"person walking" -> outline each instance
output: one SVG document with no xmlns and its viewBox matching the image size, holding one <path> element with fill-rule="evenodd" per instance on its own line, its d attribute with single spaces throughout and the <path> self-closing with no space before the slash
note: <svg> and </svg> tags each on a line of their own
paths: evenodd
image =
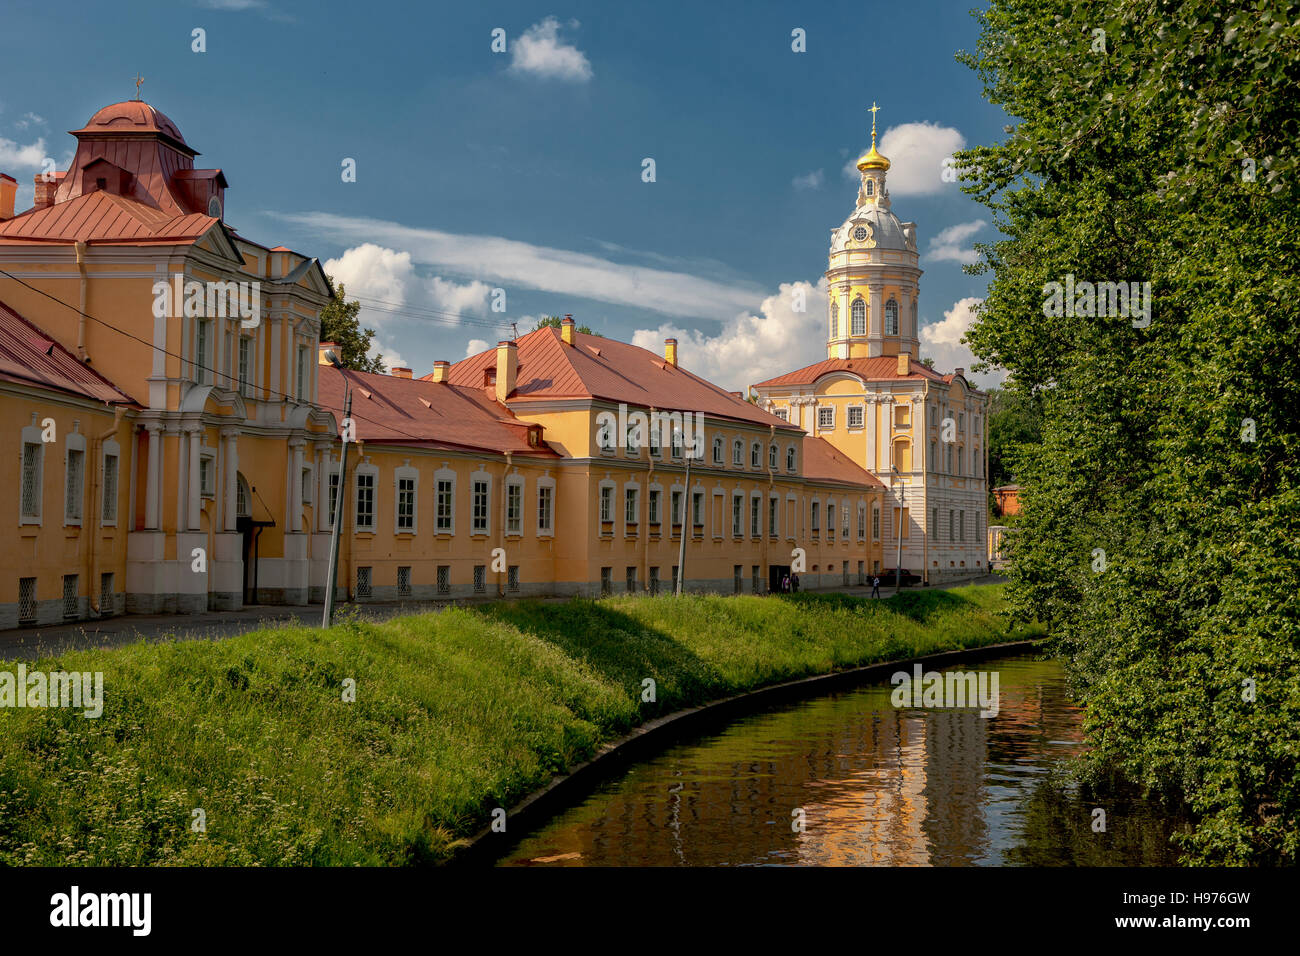
<svg viewBox="0 0 1300 956">
<path fill-rule="evenodd" d="M 797 573 L 792 573 L 791 578 L 791 587 L 792 593 L 797 593 L 799 589 L 799 577 Z"/>
<path fill-rule="evenodd" d="M 880 598 L 879 583 L 879 576 L 873 576 L 872 583 L 873 586 L 871 596 L 873 598 Z"/>
<path fill-rule="evenodd" d="M 783 593 L 790 593 L 791 587 L 791 582 L 788 574 L 783 576 L 781 584 L 781 589 Z"/>
</svg>

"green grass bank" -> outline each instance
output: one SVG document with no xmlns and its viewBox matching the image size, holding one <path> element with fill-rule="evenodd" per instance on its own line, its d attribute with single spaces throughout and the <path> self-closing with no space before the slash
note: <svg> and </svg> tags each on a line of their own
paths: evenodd
<svg viewBox="0 0 1300 956">
<path fill-rule="evenodd" d="M 30 671 L 103 671 L 103 716 L 90 720 L 74 709 L 0 708 L 0 865 L 398 865 L 446 861 L 459 841 L 489 821 L 490 808 L 512 804 L 644 720 L 760 686 L 864 664 L 1036 636 L 1042 631 L 1013 629 L 1002 615 L 1002 584 L 908 593 L 879 603 L 847 596 L 610 598 L 598 601 L 496 603 L 376 622 L 348 621 L 324 631 L 295 626 L 262 630 L 215 642 L 191 641 L 69 653 L 26 665 Z M 656 702 L 642 703 L 643 679 L 656 681 Z M 344 701 L 345 680 L 355 680 L 355 702 Z M 194 810 L 202 808 L 205 830 L 196 833 Z"/>
</svg>

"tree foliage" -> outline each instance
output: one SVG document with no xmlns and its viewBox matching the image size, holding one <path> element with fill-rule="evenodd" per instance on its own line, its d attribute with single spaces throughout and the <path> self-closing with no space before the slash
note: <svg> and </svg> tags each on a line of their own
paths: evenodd
<svg viewBox="0 0 1300 956">
<path fill-rule="evenodd" d="M 1017 471 L 1017 457 L 1034 455 L 1040 438 L 1041 416 L 1038 397 L 1013 390 L 994 388 L 989 390 L 988 421 L 989 488 L 1014 482 Z"/>
<path fill-rule="evenodd" d="M 1006 142 L 960 153 L 966 191 L 988 205 L 1006 240 L 979 246 L 992 282 L 968 341 L 980 359 L 1012 371 L 1008 391 L 1042 410 L 1041 441 L 1032 454 L 1010 455 L 1022 491 L 1011 598 L 1019 613 L 1049 623 L 1086 707 L 1093 771 L 1115 771 L 1191 808 L 1196 824 L 1178 843 L 1187 863 L 1296 863 L 1300 838 L 1297 758 L 1300 753 L 1300 493 L 1297 489 L 1300 361 L 1300 193 L 1295 151 L 1300 75 L 1300 8 L 1294 0 L 1255 0 L 1249 7 L 1210 0 L 991 0 L 976 53 L 958 55 L 979 73 L 988 99 L 1014 117 Z M 1044 315 L 1045 284 L 1082 280 L 1151 282 L 1151 324 L 1136 328 L 1131 318 Z"/>
<path fill-rule="evenodd" d="M 336 343 L 341 363 L 345 368 L 358 371 L 385 373 L 387 369 L 380 354 L 368 357 L 372 339 L 375 333 L 373 329 L 361 329 L 359 319 L 360 301 L 347 302 L 344 283 L 334 281 L 332 276 L 330 280 L 334 293 L 330 301 L 321 311 L 321 324 L 320 341 Z"/>
<path fill-rule="evenodd" d="M 531 331 L 544 327 L 561 328 L 562 320 L 560 316 L 556 315 L 548 315 L 540 319 Z M 577 325 L 574 330 L 583 334 L 593 335 L 595 334 L 590 327 L 583 325 Z"/>
</svg>

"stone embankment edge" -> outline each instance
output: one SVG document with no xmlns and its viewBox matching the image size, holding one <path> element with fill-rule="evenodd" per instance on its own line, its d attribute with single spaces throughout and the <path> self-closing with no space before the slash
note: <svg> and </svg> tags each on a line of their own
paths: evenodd
<svg viewBox="0 0 1300 956">
<path fill-rule="evenodd" d="M 1044 642 L 1043 637 L 940 652 L 918 657 L 875 663 L 761 687 L 691 708 L 685 708 L 640 724 L 626 735 L 603 745 L 593 757 L 525 797 L 507 812 L 507 831 L 501 834 L 486 827 L 460 845 L 448 865 L 491 865 L 540 824 L 561 810 L 573 805 L 602 779 L 616 772 L 626 761 L 662 747 L 704 725 L 728 721 L 771 706 L 884 679 L 897 670 L 917 664 L 944 667 L 1031 650 Z"/>
</svg>

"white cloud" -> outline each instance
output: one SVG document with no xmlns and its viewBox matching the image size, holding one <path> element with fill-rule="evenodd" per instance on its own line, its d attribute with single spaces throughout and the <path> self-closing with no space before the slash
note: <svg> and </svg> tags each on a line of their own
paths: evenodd
<svg viewBox="0 0 1300 956">
<path fill-rule="evenodd" d="M 975 310 L 983 300 L 975 297 L 967 297 L 959 300 L 944 314 L 944 319 L 923 326 L 920 331 L 922 358 L 933 358 L 935 370 L 947 375 L 959 367 L 964 368 L 966 378 L 978 387 L 983 388 L 1000 385 L 1006 378 L 1006 371 L 999 370 L 973 375 L 970 370 L 978 360 L 962 340 L 975 318 Z"/>
<path fill-rule="evenodd" d="M 40 170 L 47 155 L 44 137 L 39 138 L 33 143 L 24 145 L 0 136 L 0 171 L 7 171 L 13 168 L 27 168 Z"/>
<path fill-rule="evenodd" d="M 24 130 L 33 125 L 45 126 L 46 122 L 44 118 L 32 112 L 27 112 L 18 120 L 14 124 L 15 129 Z"/>
<path fill-rule="evenodd" d="M 632 344 L 661 353 L 664 338 L 678 338 L 680 364 L 685 368 L 727 389 L 747 392 L 749 385 L 824 359 L 825 341 L 823 330 L 826 281 L 822 278 L 816 285 L 803 281 L 781 284 L 778 292 L 763 299 L 758 316 L 748 311 L 731 317 L 716 336 L 707 335 L 696 329 L 684 329 L 667 322 L 656 329 L 640 329 L 633 334 Z M 804 311 L 795 311 L 799 295 L 803 298 Z"/>
<path fill-rule="evenodd" d="M 492 346 L 485 340 L 479 339 L 470 339 L 467 344 L 465 358 L 468 358 L 487 350 Z"/>
<path fill-rule="evenodd" d="M 792 184 L 796 190 L 801 190 L 820 189 L 824 182 L 824 177 L 823 170 L 818 169 L 805 175 L 793 177 Z"/>
<path fill-rule="evenodd" d="M 741 310 L 750 309 L 763 292 L 754 287 L 716 281 L 677 271 L 630 265 L 595 256 L 492 236 L 456 234 L 366 218 L 355 218 L 320 212 L 303 214 L 272 214 L 345 244 L 354 241 L 365 243 L 361 248 L 379 243 L 388 249 L 408 249 L 411 262 L 502 285 L 509 293 L 511 285 L 659 312 L 671 316 L 728 320 Z"/>
<path fill-rule="evenodd" d="M 943 161 L 965 146 L 965 139 L 957 129 L 923 121 L 903 124 L 889 128 L 879 140 L 878 150 L 890 160 L 891 167 L 887 175 L 887 188 L 893 197 L 934 194 L 953 184 L 943 182 Z M 856 181 L 861 176 L 856 167 L 857 158 L 865 150 L 853 154 L 844 168 L 845 177 Z"/>
<path fill-rule="evenodd" d="M 964 264 L 972 264 L 978 261 L 979 257 L 975 250 L 967 245 L 967 241 L 987 224 L 983 219 L 970 222 L 957 224 L 944 229 L 931 239 L 926 256 L 929 261 L 952 261 Z"/>
<path fill-rule="evenodd" d="M 510 68 L 513 73 L 578 82 L 584 82 L 592 78 L 593 72 L 586 56 L 574 46 L 563 42 L 559 37 L 560 23 L 555 17 L 547 17 L 526 30 L 512 45 L 512 60 Z M 577 21 L 570 20 L 569 26 L 576 29 L 579 25 Z"/>
<path fill-rule="evenodd" d="M 487 284 L 477 280 L 463 285 L 435 276 L 428 280 L 425 289 L 433 303 L 431 307 L 458 314 L 465 312 L 486 313 L 491 288 Z"/>
</svg>

